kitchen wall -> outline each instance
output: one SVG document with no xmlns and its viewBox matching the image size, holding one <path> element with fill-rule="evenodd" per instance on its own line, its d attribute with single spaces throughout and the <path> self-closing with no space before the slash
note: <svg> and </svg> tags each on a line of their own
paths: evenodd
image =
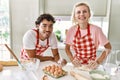
<svg viewBox="0 0 120 80">
<path fill-rule="evenodd" d="M 43 4 L 37 0 L 10 0 L 10 7 L 11 13 L 10 11 L 11 19 L 11 34 L 12 38 L 11 42 L 12 48 L 17 55 L 18 56 L 19 56 L 20 50 L 22 46 L 22 38 L 24 34 L 27 30 L 32 28 L 33 26 L 34 28 L 34 22 L 40 13 L 44 12 L 44 6 L 43 8 L 39 6 L 43 6 Z M 119 28 L 120 22 L 119 23 L 120 19 L 120 10 L 119 12 L 120 4 L 120 0 L 111 0 L 111 6 L 110 13 L 109 17 L 110 16 L 109 24 L 110 30 L 109 28 L 109 33 L 108 37 L 114 49 L 120 49 L 120 38 L 119 34 L 120 26 Z M 65 53 L 64 50 L 65 49 L 60 49 L 60 53 Z M 64 57 L 67 55 L 65 54 L 60 54 Z M 101 6 L 102 5 L 98 6 L 101 7 Z M 41 0 L 43 1 L 45 0 Z"/>
<path fill-rule="evenodd" d="M 11 22 L 10 20 L 11 24 L 11 40 L 12 38 L 11 42 L 11 46 L 14 51 L 17 55 L 18 56 L 19 56 L 22 45 L 22 38 L 24 34 L 27 30 L 32 28 L 33 26 L 34 28 L 34 23 L 39 14 L 39 0 L 10 0 L 10 14 Z"/>
<path fill-rule="evenodd" d="M 54 15 L 65 16 L 65 15 L 70 16 L 74 5 L 75 4 L 78 2 L 83 2 L 87 3 L 90 7 L 94 14 L 94 16 L 105 16 L 107 12 L 106 9 L 107 11 L 107 2 L 110 0 L 93 0 L 95 1 L 91 0 L 69 0 L 69 4 L 67 0 L 62 1 L 60 0 L 40 0 L 40 3 L 44 4 L 42 5 L 43 9 L 42 8 L 43 12 L 48 13 L 50 13 Z"/>
<path fill-rule="evenodd" d="M 111 5 L 110 17 L 109 26 L 110 26 L 109 33 L 109 39 L 112 45 L 113 49 L 120 49 L 120 35 L 119 37 L 120 31 L 120 9 L 119 11 L 120 5 L 120 0 L 112 0 Z"/>
</svg>

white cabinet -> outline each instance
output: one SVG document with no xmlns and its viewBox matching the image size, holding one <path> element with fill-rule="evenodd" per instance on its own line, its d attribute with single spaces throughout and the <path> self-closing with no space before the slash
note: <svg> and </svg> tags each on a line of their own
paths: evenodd
<svg viewBox="0 0 120 80">
<path fill-rule="evenodd" d="M 63 16 L 66 15 L 71 15 L 72 10 L 75 3 L 80 2 L 85 2 L 89 4 L 92 11 L 95 17 L 96 16 L 106 16 L 107 10 L 107 6 L 108 0 L 45 0 L 40 2 L 44 3 L 44 7 L 42 8 L 44 8 L 43 12 L 48 13 L 52 13 L 50 14 L 62 16 L 63 14 Z"/>
</svg>

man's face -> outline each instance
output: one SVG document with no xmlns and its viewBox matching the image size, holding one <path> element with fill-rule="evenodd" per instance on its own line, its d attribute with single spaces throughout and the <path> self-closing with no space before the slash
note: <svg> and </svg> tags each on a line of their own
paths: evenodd
<svg viewBox="0 0 120 80">
<path fill-rule="evenodd" d="M 53 22 L 51 21 L 49 21 L 45 19 L 40 23 L 39 28 L 39 30 L 43 38 L 45 39 L 49 38 L 53 30 Z"/>
</svg>

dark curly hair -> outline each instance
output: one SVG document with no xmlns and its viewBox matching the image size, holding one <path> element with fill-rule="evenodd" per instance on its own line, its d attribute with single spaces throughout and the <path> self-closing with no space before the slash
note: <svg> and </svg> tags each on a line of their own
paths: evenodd
<svg viewBox="0 0 120 80">
<path fill-rule="evenodd" d="M 45 19 L 49 21 L 53 21 L 51 22 L 55 23 L 55 21 L 54 17 L 50 14 L 41 14 L 37 19 L 35 22 L 36 25 L 38 25 Z"/>
</svg>

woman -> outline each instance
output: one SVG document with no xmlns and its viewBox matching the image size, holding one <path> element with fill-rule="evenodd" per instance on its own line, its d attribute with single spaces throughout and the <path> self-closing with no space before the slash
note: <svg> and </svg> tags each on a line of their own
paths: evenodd
<svg viewBox="0 0 120 80">
<path fill-rule="evenodd" d="M 26 32 L 23 38 L 23 49 L 21 53 L 21 59 L 27 60 L 31 58 L 37 58 L 41 60 L 39 61 L 45 61 L 49 60 L 54 61 L 58 61 L 60 57 L 59 56 L 57 45 L 57 40 L 55 34 L 53 32 L 53 25 L 55 22 L 55 20 L 53 16 L 49 14 L 41 14 L 37 19 L 35 23 L 36 24 L 36 28 L 33 29 Z M 43 56 L 43 52 L 47 50 L 49 46 L 50 47 L 51 47 L 52 52 L 53 56 Z"/>
<path fill-rule="evenodd" d="M 73 10 L 72 19 L 73 23 L 75 23 L 75 25 L 74 25 L 68 30 L 66 38 L 66 45 L 65 49 L 68 56 L 72 62 L 75 66 L 81 66 L 83 64 L 88 64 L 88 67 L 92 69 L 96 68 L 99 65 L 97 64 L 101 64 L 106 57 L 110 51 L 111 49 L 111 45 L 110 43 L 103 33 L 101 29 L 97 26 L 89 23 L 89 19 L 91 15 L 89 6 L 87 4 L 83 3 L 79 3 L 75 5 Z M 96 57 L 96 52 L 98 48 L 99 44 L 100 45 L 105 47 L 105 49 L 97 59 Z M 75 52 L 74 56 L 70 50 L 70 47 L 71 45 Z"/>
</svg>

